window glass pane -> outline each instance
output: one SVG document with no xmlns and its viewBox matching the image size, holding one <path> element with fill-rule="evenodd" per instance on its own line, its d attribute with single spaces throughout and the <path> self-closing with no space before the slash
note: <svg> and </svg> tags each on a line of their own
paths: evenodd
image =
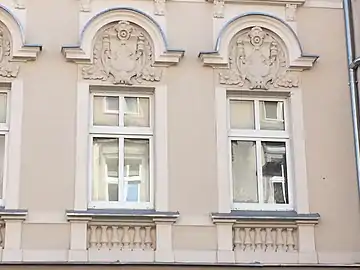
<svg viewBox="0 0 360 270">
<path fill-rule="evenodd" d="M 0 93 L 0 123 L 6 123 L 7 106 L 7 94 L 5 93 Z"/>
<path fill-rule="evenodd" d="M 92 201 L 118 201 L 118 179 L 119 175 L 118 171 L 119 161 L 118 157 L 119 155 L 119 144 L 118 139 L 114 138 L 93 138 L 93 151 L 92 186 Z"/>
<path fill-rule="evenodd" d="M 232 167 L 233 193 L 233 198 L 234 202 L 249 203 L 254 203 L 258 202 L 258 188 L 256 170 L 256 143 L 247 141 L 231 141 Z"/>
<path fill-rule="evenodd" d="M 93 119 L 94 125 L 109 126 L 118 126 L 119 120 L 119 97 L 107 96 L 94 96 L 93 107 Z"/>
<path fill-rule="evenodd" d="M 284 130 L 285 127 L 284 122 L 284 102 L 280 101 L 260 101 L 260 125 L 261 129 L 268 130 Z"/>
<path fill-rule="evenodd" d="M 150 103 L 149 98 L 139 97 L 125 97 L 124 121 L 124 125 L 127 126 L 145 127 L 149 127 L 150 123 Z"/>
<path fill-rule="evenodd" d="M 145 139 L 125 139 L 124 164 L 124 197 L 126 201 L 133 202 L 150 202 L 150 179 L 149 156 L 149 140 Z"/>
<path fill-rule="evenodd" d="M 262 169 L 264 189 L 264 199 L 265 203 L 280 204 L 288 204 L 288 184 L 286 162 L 286 149 L 285 142 L 262 142 L 262 158 Z"/>
<path fill-rule="evenodd" d="M 254 102 L 252 101 L 236 100 L 230 100 L 230 122 L 231 128 L 240 129 L 254 129 Z"/>
</svg>

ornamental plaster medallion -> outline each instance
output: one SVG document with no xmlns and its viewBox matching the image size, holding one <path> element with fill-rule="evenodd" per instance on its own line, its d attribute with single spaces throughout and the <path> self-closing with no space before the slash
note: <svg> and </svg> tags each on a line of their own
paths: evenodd
<svg viewBox="0 0 360 270">
<path fill-rule="evenodd" d="M 154 82 L 160 81 L 161 77 L 161 71 L 153 66 L 154 61 L 153 56 L 153 48 L 149 37 L 145 31 L 138 26 L 127 21 L 121 21 L 108 26 L 99 32 L 95 39 L 95 44 L 93 50 L 93 64 L 83 67 L 82 74 L 84 79 L 95 80 L 109 81 L 115 84 L 131 85 L 135 83 L 142 83 L 143 81 Z"/>
<path fill-rule="evenodd" d="M 271 33 L 262 29 L 261 27 L 256 26 L 238 34 L 231 40 L 229 51 L 229 69 L 219 73 L 219 80 L 220 84 L 231 85 L 236 85 L 242 87 L 246 87 L 250 89 L 268 89 L 272 87 L 276 88 L 281 87 L 289 88 L 298 86 L 298 79 L 287 71 L 288 66 L 287 59 L 284 47 L 277 37 Z"/>
<path fill-rule="evenodd" d="M 13 63 L 10 62 L 11 58 L 11 45 L 10 36 L 7 30 L 2 26 L 0 26 L 0 77 L 15 78 L 17 75 L 19 71 L 19 66 L 17 66 Z"/>
</svg>

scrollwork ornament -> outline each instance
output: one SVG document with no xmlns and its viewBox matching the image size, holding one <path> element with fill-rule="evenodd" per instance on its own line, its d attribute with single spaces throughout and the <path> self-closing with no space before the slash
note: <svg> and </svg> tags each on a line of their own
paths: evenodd
<svg viewBox="0 0 360 270">
<path fill-rule="evenodd" d="M 93 50 L 93 64 L 83 67 L 82 74 L 84 79 L 93 80 L 111 81 L 114 84 L 118 84 L 131 85 L 135 83 L 142 83 L 143 81 L 154 82 L 160 81 L 162 73 L 160 69 L 153 67 L 153 50 L 149 39 L 143 29 L 127 21 L 121 21 L 106 28 L 99 33 L 95 40 L 95 44 Z"/>
<path fill-rule="evenodd" d="M 219 72 L 219 84 L 236 85 L 240 87 L 247 87 L 250 89 L 262 89 L 266 90 L 272 87 L 277 88 L 281 87 L 285 88 L 298 87 L 298 79 L 287 70 L 287 58 L 282 45 L 278 38 L 268 31 L 264 31 L 261 27 L 256 26 L 235 36 L 230 45 L 229 66 L 228 70 Z"/>
<path fill-rule="evenodd" d="M 10 62 L 11 58 L 11 45 L 10 38 L 8 34 L 4 29 L 0 27 L 0 76 L 2 77 L 13 78 L 17 77 L 19 70 L 19 66 L 17 66 L 13 63 Z"/>
</svg>

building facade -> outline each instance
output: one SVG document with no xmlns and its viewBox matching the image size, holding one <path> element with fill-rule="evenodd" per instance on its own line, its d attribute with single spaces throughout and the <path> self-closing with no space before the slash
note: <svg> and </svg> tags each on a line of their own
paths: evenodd
<svg viewBox="0 0 360 270">
<path fill-rule="evenodd" d="M 1 241 L 0 260 L 10 267 L 32 264 L 53 264 L 55 269 L 75 264 L 82 268 L 110 264 L 139 268 L 164 267 L 252 266 L 285 267 L 289 266 L 357 267 L 360 262 L 360 218 L 350 94 L 348 85 L 343 4 L 338 0 L 213 0 L 61 0 L 0 0 L 0 99 L 1 209 L 0 213 Z"/>
</svg>

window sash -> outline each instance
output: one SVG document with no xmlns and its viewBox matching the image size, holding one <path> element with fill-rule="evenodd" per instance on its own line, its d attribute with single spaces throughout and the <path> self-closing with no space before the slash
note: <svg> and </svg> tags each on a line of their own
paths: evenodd
<svg viewBox="0 0 360 270">
<path fill-rule="evenodd" d="M 291 151 L 289 127 L 288 107 L 287 99 L 279 98 L 259 98 L 228 96 L 227 99 L 227 109 L 228 117 L 227 115 L 228 137 L 228 169 L 231 183 L 230 188 L 230 196 L 233 210 L 293 210 L 293 192 L 292 181 L 293 177 L 292 172 Z M 261 144 L 263 141 L 268 142 L 284 142 L 286 149 L 286 159 L 287 181 L 288 195 L 288 204 L 273 204 L 264 202 L 264 183 L 261 160 Z M 231 141 L 243 141 L 256 142 L 255 148 L 256 158 L 256 168 L 258 191 L 257 189 L 258 203 L 242 203 L 234 202 L 234 198 L 232 164 L 232 156 Z M 230 122 L 230 100 L 235 100 L 254 101 L 254 113 L 255 129 L 231 129 Z M 260 129 L 260 101 L 279 101 L 283 102 L 285 129 L 283 130 L 264 130 Z"/>
<path fill-rule="evenodd" d="M 242 133 L 246 136 L 261 136 L 261 134 L 269 134 L 274 133 L 275 138 L 277 133 L 283 133 L 283 136 L 289 136 L 289 130 L 290 126 L 289 121 L 289 116 L 288 118 L 289 112 L 288 103 L 286 98 L 275 98 L 269 97 L 259 98 L 255 97 L 253 98 L 249 97 L 227 96 L 227 121 L 228 133 L 232 133 L 236 132 L 238 134 Z M 230 118 L 230 100 L 249 101 L 254 102 L 254 113 L 255 129 L 239 129 L 231 128 Z M 285 122 L 284 130 L 271 130 L 261 129 L 260 104 L 261 101 L 268 101 L 283 102 L 284 117 L 283 121 Z M 276 121 L 278 120 L 271 119 L 271 121 Z M 280 107 L 278 103 L 278 112 Z"/>
<path fill-rule="evenodd" d="M 153 95 L 149 94 L 129 93 L 126 92 L 116 93 L 96 91 L 91 91 L 90 96 L 90 115 L 89 138 L 89 157 L 88 162 L 89 166 L 88 171 L 89 186 L 88 195 L 89 199 L 88 208 L 115 208 L 138 209 L 152 209 L 154 206 L 154 157 L 153 118 L 154 116 Z M 118 201 L 92 201 L 93 183 L 93 138 L 115 138 L 119 139 L 119 151 L 118 156 L 119 160 L 118 169 L 119 178 L 118 185 Z M 123 197 L 126 192 L 124 189 L 126 185 L 124 174 L 124 143 L 125 139 L 148 139 L 149 141 L 149 202 L 125 202 Z M 95 96 L 107 97 L 107 96 L 119 98 L 119 108 L 118 112 L 119 116 L 119 126 L 102 126 L 93 124 L 94 118 L 94 113 L 93 106 Z M 149 98 L 149 127 L 132 127 L 124 126 L 125 110 L 125 97 L 145 98 Z"/>
<path fill-rule="evenodd" d="M 153 182 L 154 176 L 154 164 L 153 159 L 154 155 L 153 138 L 152 136 L 127 136 L 121 135 L 115 136 L 111 136 L 104 134 L 100 135 L 90 135 L 89 146 L 89 173 L 88 171 L 89 179 L 89 188 L 88 192 L 89 200 L 89 208 L 116 208 L 139 209 L 152 209 L 154 206 L 154 186 Z M 119 139 L 119 146 L 118 159 L 119 157 L 118 172 L 119 177 L 118 180 L 118 201 L 92 201 L 93 191 L 93 138 L 115 138 Z M 123 196 L 125 192 L 126 181 L 124 175 L 124 164 L 125 160 L 124 153 L 124 143 L 125 139 L 145 139 L 149 140 L 149 202 L 125 202 Z"/>
<path fill-rule="evenodd" d="M 112 132 L 119 133 L 126 132 L 126 130 L 134 129 L 138 130 L 137 133 L 142 133 L 146 129 L 153 129 L 154 106 L 153 102 L 153 95 L 149 94 L 145 94 L 129 93 L 125 92 L 117 93 L 94 91 L 90 92 L 90 134 L 94 130 L 99 130 L 104 129 L 105 133 L 107 129 L 114 129 L 112 130 L 118 129 Z M 125 113 L 124 108 L 125 110 L 125 97 L 142 98 L 149 98 L 149 127 L 130 127 L 124 126 Z M 94 107 L 93 109 L 94 101 L 94 97 L 119 97 L 119 104 L 118 113 L 112 110 L 111 114 L 118 114 L 119 120 L 118 126 L 108 126 L 94 125 Z M 105 103 L 103 105 L 105 109 L 107 107 Z"/>
</svg>

